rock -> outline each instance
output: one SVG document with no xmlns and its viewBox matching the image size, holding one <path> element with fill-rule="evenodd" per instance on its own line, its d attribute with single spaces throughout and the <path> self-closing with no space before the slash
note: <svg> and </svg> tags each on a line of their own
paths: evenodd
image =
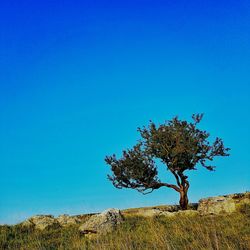
<svg viewBox="0 0 250 250">
<path fill-rule="evenodd" d="M 179 205 L 162 205 L 158 206 L 150 207 L 138 208 L 134 208 L 126 209 L 122 211 L 122 214 L 126 216 L 140 216 L 149 217 L 161 215 L 165 212 L 166 212 L 165 215 L 168 216 L 172 216 L 174 211 L 175 212 L 180 211 L 180 209 L 181 209 Z M 188 209 L 191 210 L 197 210 L 198 204 L 199 203 L 191 203 L 188 205 Z"/>
<path fill-rule="evenodd" d="M 163 206 L 153 207 L 153 209 L 157 209 L 161 211 L 174 212 L 178 211 L 180 208 L 180 206 L 178 205 L 165 205 Z"/>
<path fill-rule="evenodd" d="M 62 215 L 61 215 L 56 218 L 56 219 L 60 225 L 64 227 L 70 225 L 78 224 L 82 222 L 82 220 L 77 216 L 70 216 L 66 214 Z"/>
<path fill-rule="evenodd" d="M 148 217 L 152 217 L 160 215 L 162 212 L 161 210 L 157 209 L 141 209 L 135 214 L 138 216 Z"/>
<path fill-rule="evenodd" d="M 65 214 L 64 215 L 60 215 L 56 218 L 53 217 L 55 216 L 49 215 L 37 215 L 30 218 L 19 224 L 24 227 L 31 227 L 36 229 L 43 230 L 47 228 L 55 228 L 68 226 L 78 224 L 80 224 L 86 221 L 89 217 L 93 215 L 93 214 L 76 215 L 72 216 Z"/>
<path fill-rule="evenodd" d="M 21 226 L 26 227 L 30 227 L 28 228 L 33 227 L 36 225 L 33 223 L 28 219 L 28 220 L 22 222 L 21 225 Z"/>
<path fill-rule="evenodd" d="M 198 215 L 200 213 L 196 210 L 181 210 L 177 212 L 176 211 L 176 215 L 179 215 L 190 216 L 190 217 Z"/>
<path fill-rule="evenodd" d="M 250 204 L 249 193 L 241 194 L 235 194 L 227 195 L 223 196 L 211 197 L 204 199 L 199 200 L 198 211 L 201 214 L 216 214 L 231 213 L 235 211 L 238 206 L 244 203 L 246 203 Z"/>
<path fill-rule="evenodd" d="M 224 197 L 228 197 L 233 199 L 236 200 L 241 201 L 245 199 L 250 199 L 250 192 L 247 192 L 243 193 L 238 193 L 226 195 L 224 195 Z"/>
<path fill-rule="evenodd" d="M 150 217 L 161 216 L 172 217 L 180 215 L 191 216 L 197 215 L 199 213 L 195 210 L 182 210 L 170 212 L 171 211 L 165 211 L 158 209 L 149 209 L 145 210 L 139 210 L 136 215 L 142 216 L 145 217 Z"/>
<path fill-rule="evenodd" d="M 250 206 L 250 192 L 245 192 L 247 193 L 239 193 L 228 195 L 225 197 L 229 197 L 233 199 L 236 205 L 236 207 L 240 207 L 238 206 L 245 204 L 249 204 Z"/>
<path fill-rule="evenodd" d="M 174 212 L 164 211 L 163 212 L 158 215 L 160 215 L 168 217 L 172 217 L 176 216 L 178 212 Z"/>
<path fill-rule="evenodd" d="M 122 223 L 124 219 L 122 215 L 121 214 L 120 210 L 114 209 L 108 209 L 101 213 L 93 216 L 78 228 L 80 233 L 85 235 L 98 234 L 105 234 L 105 233 L 113 231 L 116 227 L 117 225 Z"/>
<path fill-rule="evenodd" d="M 180 205 L 164 205 L 162 206 L 158 206 L 159 209 L 163 211 L 173 212 L 182 211 Z M 197 210 L 198 204 L 199 203 L 189 203 L 188 206 L 188 210 Z"/>
<path fill-rule="evenodd" d="M 139 216 L 148 217 L 153 217 L 162 215 L 169 216 L 173 216 L 175 212 L 164 211 L 160 209 L 156 208 L 151 208 L 153 209 L 139 209 L 136 213 L 135 215 Z"/>
<path fill-rule="evenodd" d="M 21 224 L 22 226 L 29 227 L 34 227 L 35 229 L 42 230 L 50 228 L 56 228 L 60 227 L 60 225 L 58 221 L 51 215 L 37 215 L 30 218 L 22 223 Z"/>
<path fill-rule="evenodd" d="M 205 199 L 201 199 L 199 202 L 198 211 L 202 214 L 213 214 L 230 213 L 234 212 L 236 208 L 235 205 L 235 204 L 232 198 L 230 198 L 222 196 L 217 196 L 219 197 L 213 197 Z"/>
</svg>

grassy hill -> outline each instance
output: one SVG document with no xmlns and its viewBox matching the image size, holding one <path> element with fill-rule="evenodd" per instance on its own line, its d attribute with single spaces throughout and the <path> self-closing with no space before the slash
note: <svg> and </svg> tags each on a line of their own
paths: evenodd
<svg viewBox="0 0 250 250">
<path fill-rule="evenodd" d="M 78 231 L 79 225 L 75 225 L 56 229 L 49 229 L 41 231 L 23 227 L 19 225 L 11 226 L 0 226 L 0 249 L 9 249 L 13 250 L 18 249 L 29 250 L 70 249 L 68 250 L 80 249 L 84 250 L 91 249 L 114 250 L 124 250 L 141 249 L 145 250 L 160 249 L 196 249 L 240 249 L 245 250 L 250 249 L 250 205 L 245 205 L 238 208 L 235 213 L 223 215 L 213 215 L 201 216 L 197 215 L 191 216 L 180 215 L 172 217 L 160 216 L 149 218 L 142 217 L 137 215 L 138 209 L 126 210 L 122 212 L 125 217 L 125 222 L 118 227 L 117 230 L 106 235 L 93 238 L 87 238 L 80 235 Z"/>
</svg>

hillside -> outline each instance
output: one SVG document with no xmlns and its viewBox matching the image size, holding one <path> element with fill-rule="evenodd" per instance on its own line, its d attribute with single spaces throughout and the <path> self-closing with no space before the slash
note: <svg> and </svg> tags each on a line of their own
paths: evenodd
<svg viewBox="0 0 250 250">
<path fill-rule="evenodd" d="M 79 223 L 72 223 L 65 226 L 51 227 L 41 230 L 28 226 L 27 222 L 19 225 L 11 226 L 0 226 L 0 249 L 9 249 L 13 250 L 18 249 L 32 250 L 53 249 L 95 249 L 118 250 L 141 249 L 145 250 L 154 249 L 238 249 L 250 249 L 250 216 L 249 193 L 205 199 L 201 200 L 197 209 L 197 204 L 193 204 L 187 212 L 182 212 L 178 210 L 178 206 L 158 206 L 152 207 L 127 209 L 120 212 L 124 218 L 124 222 L 118 225 L 114 231 L 101 235 L 83 235 L 79 233 Z M 81 215 L 82 223 L 96 215 Z M 224 209 L 232 209 L 232 201 L 236 203 L 235 209 L 229 212 Z M 218 211 L 223 208 L 225 212 Z"/>
</svg>

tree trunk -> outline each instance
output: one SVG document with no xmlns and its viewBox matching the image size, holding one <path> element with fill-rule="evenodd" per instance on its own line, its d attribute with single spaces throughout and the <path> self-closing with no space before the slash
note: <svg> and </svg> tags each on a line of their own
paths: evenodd
<svg viewBox="0 0 250 250">
<path fill-rule="evenodd" d="M 187 210 L 188 206 L 188 201 L 187 190 L 183 189 L 185 190 L 180 190 L 180 199 L 179 203 L 181 208 L 181 210 Z"/>
</svg>

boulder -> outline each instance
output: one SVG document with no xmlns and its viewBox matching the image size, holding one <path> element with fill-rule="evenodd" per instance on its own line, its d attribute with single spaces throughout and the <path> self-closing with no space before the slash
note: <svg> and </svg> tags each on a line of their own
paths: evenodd
<svg viewBox="0 0 250 250">
<path fill-rule="evenodd" d="M 174 212 L 178 211 L 179 209 L 180 211 L 180 206 L 178 205 L 165 205 L 161 206 L 158 206 L 150 208 L 153 209 L 157 209 L 161 211 Z"/>
<path fill-rule="evenodd" d="M 231 198 L 235 201 L 236 205 L 246 204 L 250 204 L 250 192 L 246 192 L 244 193 L 239 193 L 227 195 L 224 197 L 229 197 Z"/>
<path fill-rule="evenodd" d="M 143 210 L 139 210 L 136 215 L 137 215 L 145 217 L 150 217 L 161 216 L 172 217 L 180 215 L 191 216 L 197 215 L 199 213 L 195 210 L 187 210 L 171 211 L 166 211 L 159 209 L 149 209 L 145 210 L 141 209 Z"/>
<path fill-rule="evenodd" d="M 91 216 L 89 220 L 88 220 L 83 224 L 79 227 L 79 231 L 81 234 L 88 235 L 88 236 L 94 234 L 105 234 L 105 233 L 113 231 L 116 227 L 117 225 L 122 223 L 124 219 L 122 215 L 121 214 L 120 210 L 114 209 L 108 209 L 101 213 L 96 215 Z"/>
<path fill-rule="evenodd" d="M 202 214 L 213 214 L 230 213 L 234 212 L 236 208 L 235 209 L 235 204 L 232 198 L 230 198 L 222 196 L 217 196 L 219 197 L 212 197 L 204 199 L 201 199 L 199 202 L 198 211 Z"/>
<path fill-rule="evenodd" d="M 235 211 L 236 211 L 237 207 L 238 207 L 244 204 L 250 204 L 250 192 L 245 192 L 247 193 L 231 194 L 222 196 L 212 197 L 204 199 L 199 200 L 198 211 L 201 214 L 218 214 L 231 213 Z"/>
<path fill-rule="evenodd" d="M 213 197 L 206 198 L 199 201 L 198 210 L 199 213 L 204 215 L 205 214 L 218 214 L 231 213 L 235 211 L 236 211 L 237 207 L 240 205 L 245 203 L 250 204 L 249 193 L 244 193 L 242 194 L 234 194 L 221 196 Z"/>
<path fill-rule="evenodd" d="M 164 211 L 160 209 L 156 208 L 151 208 L 153 209 L 140 209 L 137 211 L 135 215 L 139 216 L 148 217 L 153 217 L 162 215 L 169 216 L 173 216 L 175 212 Z"/>
<path fill-rule="evenodd" d="M 22 223 L 21 224 L 22 226 L 29 227 L 34 227 L 35 229 L 42 230 L 50 228 L 56 228 L 60 227 L 60 225 L 58 221 L 51 215 L 37 215 L 30 218 Z"/>
<path fill-rule="evenodd" d="M 70 216 L 66 214 L 65 214 L 58 216 L 56 219 L 61 226 L 63 227 L 67 226 L 81 223 L 83 221 L 77 216 Z"/>
<path fill-rule="evenodd" d="M 182 215 L 191 217 L 194 216 L 198 215 L 200 213 L 196 210 L 180 210 L 174 214 L 178 215 Z"/>
</svg>

